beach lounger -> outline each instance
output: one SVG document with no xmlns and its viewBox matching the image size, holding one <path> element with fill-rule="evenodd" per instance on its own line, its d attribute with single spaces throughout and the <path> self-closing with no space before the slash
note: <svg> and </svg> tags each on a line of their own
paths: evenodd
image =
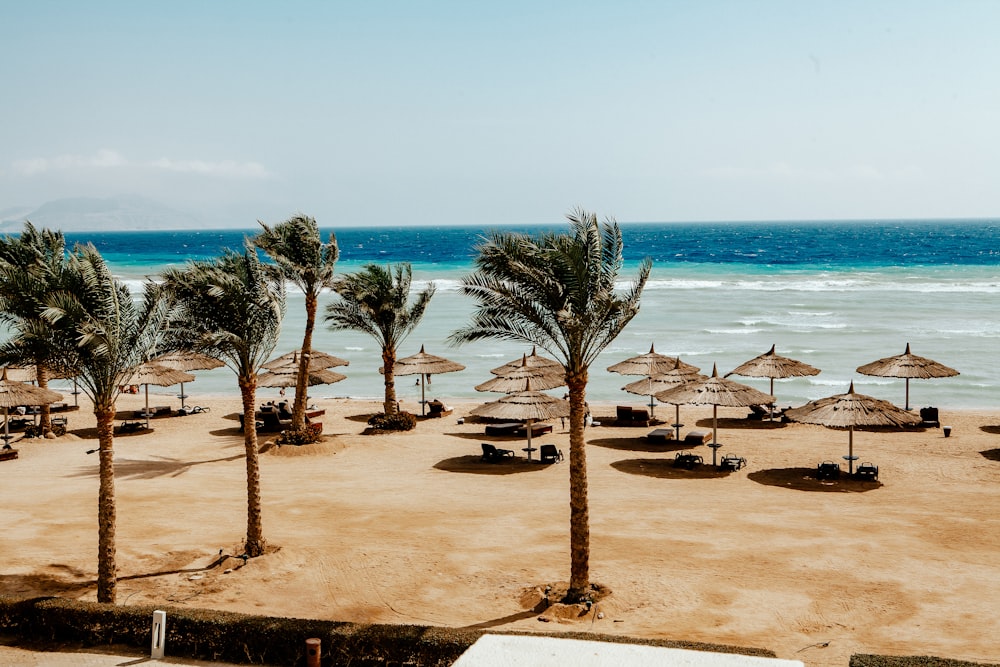
<svg viewBox="0 0 1000 667">
<path fill-rule="evenodd" d="M 940 427 L 939 414 L 937 407 L 925 407 L 920 409 L 921 426 L 926 427 Z"/>
<path fill-rule="evenodd" d="M 684 442 L 689 445 L 701 445 L 708 444 L 712 438 L 712 432 L 707 430 L 692 430 L 685 435 Z"/>
<path fill-rule="evenodd" d="M 870 462 L 862 462 L 857 468 L 855 472 L 856 479 L 867 481 L 878 481 L 878 467 Z"/>
<path fill-rule="evenodd" d="M 427 403 L 427 417 L 432 418 L 439 418 L 450 414 L 454 411 L 453 408 L 444 404 L 440 401 L 435 399 Z"/>
<path fill-rule="evenodd" d="M 683 468 L 691 470 L 697 465 L 703 465 L 703 457 L 699 455 L 688 452 L 678 452 L 675 456 L 673 467 L 678 468 Z"/>
<path fill-rule="evenodd" d="M 746 465 L 746 459 L 737 455 L 730 454 L 725 456 L 724 456 L 719 466 L 720 469 L 733 471 L 737 471 Z"/>
<path fill-rule="evenodd" d="M 515 435 L 515 431 L 520 428 L 523 428 L 523 424 L 516 422 L 512 422 L 510 423 L 490 424 L 485 427 L 485 434 L 490 435 L 494 435 L 511 436 Z"/>
<path fill-rule="evenodd" d="M 513 458 L 514 454 L 513 450 L 503 449 L 488 443 L 481 443 L 482 451 L 482 460 L 488 462 L 498 462 L 504 460 L 505 457 L 509 457 Z"/>
<path fill-rule="evenodd" d="M 563 460 L 563 454 L 554 444 L 542 444 L 539 452 L 540 456 L 540 461 L 543 463 L 555 463 Z"/>
<path fill-rule="evenodd" d="M 659 428 L 650 432 L 645 436 L 648 441 L 659 443 L 665 443 L 668 441 L 673 440 L 674 436 L 674 429 L 664 428 Z"/>
<path fill-rule="evenodd" d="M 538 423 L 533 423 L 531 427 L 532 437 L 550 433 L 554 430 L 552 424 Z M 524 437 L 527 435 L 527 429 L 525 425 L 519 424 L 518 427 L 514 431 L 514 435 Z"/>
<path fill-rule="evenodd" d="M 210 411 L 210 408 L 196 405 L 192 406 L 187 406 L 177 409 L 178 416 L 185 416 L 193 414 L 197 414 Z M 242 418 L 241 423 L 242 425 Z"/>
<path fill-rule="evenodd" d="M 0 461 L 11 460 L 18 458 L 19 454 L 18 450 L 12 448 L 9 444 L 5 444 L 0 450 Z"/>
<path fill-rule="evenodd" d="M 834 479 L 839 479 L 841 471 L 840 464 L 832 461 L 822 461 L 817 467 L 816 477 L 821 480 Z"/>
</svg>

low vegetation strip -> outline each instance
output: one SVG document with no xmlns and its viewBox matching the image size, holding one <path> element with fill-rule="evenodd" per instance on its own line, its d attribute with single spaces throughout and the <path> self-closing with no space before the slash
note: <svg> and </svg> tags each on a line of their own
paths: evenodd
<svg viewBox="0 0 1000 667">
<path fill-rule="evenodd" d="M 89 646 L 117 644 L 149 649 L 152 612 L 159 608 L 167 612 L 166 652 L 172 656 L 246 664 L 295 665 L 305 664 L 305 640 L 314 637 L 322 640 L 322 664 L 349 664 L 362 667 L 406 664 L 415 667 L 445 667 L 451 664 L 485 632 L 479 630 L 403 625 L 370 625 L 318 620 L 267 617 L 201 609 L 141 606 L 117 606 L 55 598 L 19 598 L 0 595 L 0 630 L 27 640 L 58 643 L 75 642 Z M 581 633 L 543 633 L 551 636 L 741 654 L 764 657 L 776 657 L 771 650 L 660 640 L 648 640 Z"/>
<path fill-rule="evenodd" d="M 997 663 L 979 663 L 928 656 L 890 656 L 859 654 L 851 655 L 849 667 L 1000 667 Z"/>
</svg>

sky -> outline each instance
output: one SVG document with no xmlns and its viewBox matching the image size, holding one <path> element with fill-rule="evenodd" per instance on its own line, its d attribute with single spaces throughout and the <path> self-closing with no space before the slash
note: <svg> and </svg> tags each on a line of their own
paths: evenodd
<svg viewBox="0 0 1000 667">
<path fill-rule="evenodd" d="M 199 216 L 211 225 L 248 227 L 305 212 L 324 226 L 553 223 L 577 206 L 625 222 L 996 217 L 1000 214 L 1000 2 L 960 0 L 563 1 L 196 1 L 145 2 L 0 0 L 0 210 L 69 197 L 142 196 Z"/>
</svg>

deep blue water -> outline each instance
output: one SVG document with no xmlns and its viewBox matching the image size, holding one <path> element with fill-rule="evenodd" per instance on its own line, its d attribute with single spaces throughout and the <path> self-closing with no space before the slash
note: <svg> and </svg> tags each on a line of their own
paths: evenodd
<svg viewBox="0 0 1000 667">
<path fill-rule="evenodd" d="M 896 221 L 773 223 L 696 223 L 622 224 L 627 264 L 650 256 L 658 265 L 675 263 L 736 264 L 763 267 L 787 267 L 804 266 L 837 270 L 889 266 L 1000 265 L 1000 220 L 959 221 Z M 476 244 L 492 228 L 464 226 L 460 227 L 399 227 L 323 229 L 324 236 L 335 231 L 343 262 L 350 263 L 411 261 L 414 265 L 436 265 L 449 268 L 469 266 Z M 244 237 L 258 230 L 67 233 L 69 242 L 92 242 L 113 265 L 151 267 L 216 256 L 222 248 L 241 249 Z M 511 226 L 503 230 L 534 233 L 544 230 L 565 231 L 566 226 Z"/>
</svg>

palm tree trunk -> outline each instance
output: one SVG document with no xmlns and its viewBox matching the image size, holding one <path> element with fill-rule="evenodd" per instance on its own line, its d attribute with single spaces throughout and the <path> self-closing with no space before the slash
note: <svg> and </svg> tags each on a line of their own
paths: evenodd
<svg viewBox="0 0 1000 667">
<path fill-rule="evenodd" d="M 384 346 L 382 351 L 384 386 L 384 412 L 386 415 L 395 414 L 397 411 L 397 401 L 395 387 L 394 370 L 394 366 L 396 362 L 396 350 L 392 347 Z"/>
<path fill-rule="evenodd" d="M 245 547 L 247 556 L 254 557 L 263 555 L 265 546 L 262 530 L 261 495 L 260 486 L 260 472 L 258 454 L 258 444 L 255 415 L 256 411 L 256 377 L 247 378 L 239 377 L 239 383 L 243 405 L 245 452 L 247 471 L 247 531 Z"/>
<path fill-rule="evenodd" d="M 94 411 L 97 423 L 99 450 L 99 488 L 98 511 L 99 534 L 98 557 L 97 602 L 114 604 L 116 599 L 116 514 L 113 437 L 115 409 L 113 405 L 96 407 Z"/>
<path fill-rule="evenodd" d="M 587 470 L 585 444 L 585 429 L 587 369 L 575 372 L 567 372 L 566 377 L 569 392 L 570 408 L 570 440 L 569 455 L 570 505 L 571 514 L 570 525 L 571 572 L 569 587 L 566 598 L 567 602 L 581 602 L 589 593 L 590 586 L 589 575 L 589 514 Z"/>
<path fill-rule="evenodd" d="M 311 360 L 311 345 L 318 302 L 316 294 L 307 291 L 305 295 L 306 320 L 299 364 L 290 430 L 294 432 L 300 432 L 305 430 L 305 414 L 308 395 L 308 367 Z"/>
<path fill-rule="evenodd" d="M 51 432 L 51 406 L 47 403 L 40 406 L 39 432 L 43 434 Z M 48 388 L 47 368 L 42 364 L 36 364 L 36 379 L 38 387 L 46 389 Z"/>
</svg>

